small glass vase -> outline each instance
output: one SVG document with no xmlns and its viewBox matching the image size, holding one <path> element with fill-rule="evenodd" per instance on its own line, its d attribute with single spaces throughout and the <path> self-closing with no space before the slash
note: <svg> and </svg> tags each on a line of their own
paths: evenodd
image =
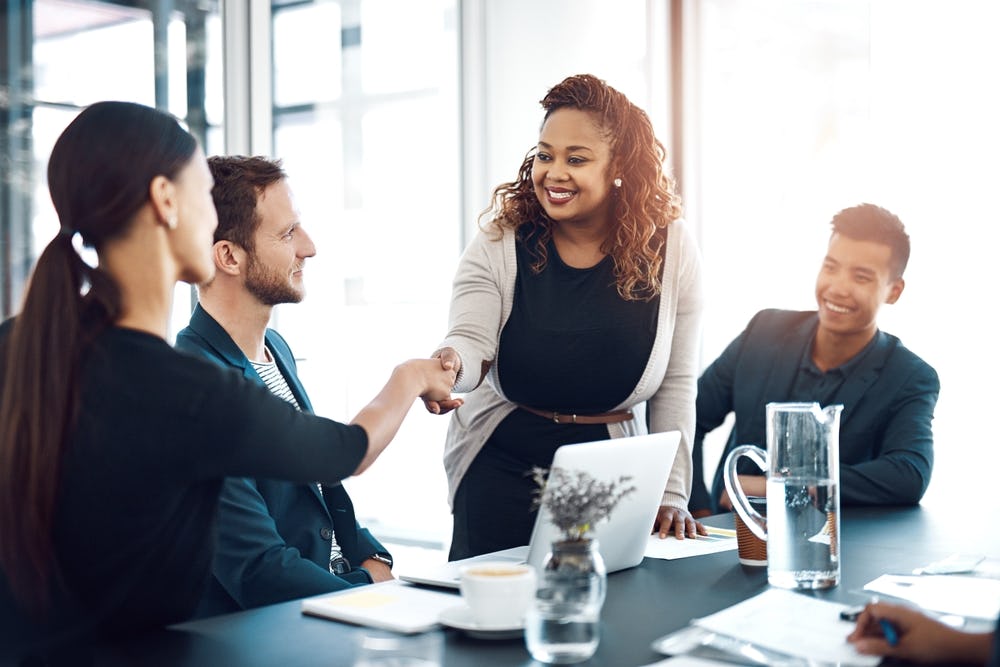
<svg viewBox="0 0 1000 667">
<path fill-rule="evenodd" d="M 565 664 L 581 662 L 593 656 L 599 644 L 600 611 L 605 598 L 607 577 L 604 563 L 594 539 L 586 538 L 554 542 L 540 572 L 536 597 L 526 616 L 525 623 L 525 640 L 529 651 L 534 659 L 544 663 Z"/>
</svg>

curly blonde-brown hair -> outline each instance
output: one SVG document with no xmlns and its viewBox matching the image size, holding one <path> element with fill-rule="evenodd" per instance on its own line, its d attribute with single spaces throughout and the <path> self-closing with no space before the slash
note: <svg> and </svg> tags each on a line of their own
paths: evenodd
<svg viewBox="0 0 1000 667">
<path fill-rule="evenodd" d="M 558 109 L 569 108 L 590 112 L 611 143 L 611 169 L 622 176 L 622 185 L 613 189 L 615 227 L 602 248 L 613 260 L 618 294 L 625 300 L 649 300 L 660 294 L 662 265 L 668 225 L 681 216 L 680 197 L 676 194 L 674 181 L 663 169 L 667 151 L 655 136 L 647 114 L 629 101 L 626 96 L 593 75 L 583 74 L 569 77 L 550 89 L 540 103 L 545 111 L 543 123 Z M 494 190 L 491 204 L 480 218 L 490 216 L 492 225 L 517 231 L 523 239 L 534 239 L 532 270 L 537 273 L 544 269 L 547 259 L 546 244 L 551 237 L 554 223 L 545 212 L 534 191 L 531 174 L 537 148 L 532 148 L 526 155 L 515 181 L 502 184 Z"/>
</svg>

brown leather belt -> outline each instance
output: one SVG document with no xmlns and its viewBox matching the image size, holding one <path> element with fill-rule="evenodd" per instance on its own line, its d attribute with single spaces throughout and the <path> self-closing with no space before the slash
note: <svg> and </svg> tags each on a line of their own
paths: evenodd
<svg viewBox="0 0 1000 667">
<path fill-rule="evenodd" d="M 557 424 L 603 424 L 618 423 L 632 420 L 634 416 L 631 410 L 603 413 L 604 414 L 588 415 L 567 414 L 549 411 L 538 410 L 524 405 L 519 405 L 520 408 L 531 413 L 552 421 Z"/>
</svg>

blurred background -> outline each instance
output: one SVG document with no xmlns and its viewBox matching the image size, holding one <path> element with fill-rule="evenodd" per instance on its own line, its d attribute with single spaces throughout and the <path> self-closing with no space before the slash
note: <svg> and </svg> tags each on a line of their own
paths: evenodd
<svg viewBox="0 0 1000 667">
<path fill-rule="evenodd" d="M 707 293 L 701 366 L 708 365 L 761 307 L 814 308 L 813 288 L 835 211 L 867 200 L 899 214 L 911 235 L 913 249 L 903 298 L 882 311 L 880 325 L 938 369 L 943 387 L 935 419 L 936 469 L 924 504 L 965 508 L 996 504 L 990 489 L 1000 457 L 999 439 L 983 423 L 1000 369 L 993 346 L 1000 169 L 1000 4 L 991 0 L 246 0 L 6 0 L 0 24 L 0 315 L 15 315 L 35 256 L 58 229 L 44 180 L 47 157 L 55 138 L 82 107 L 102 99 L 131 100 L 169 110 L 200 139 L 207 154 L 262 154 L 283 158 L 304 224 L 319 251 L 306 265 L 308 296 L 302 304 L 277 308 L 274 322 L 299 356 L 300 373 L 318 413 L 345 421 L 372 397 L 399 361 L 428 355 L 445 333 L 450 284 L 457 261 L 496 185 L 511 180 L 538 136 L 541 97 L 567 75 L 588 72 L 607 80 L 648 112 L 664 145 L 702 251 Z M 361 520 L 389 544 L 440 554 L 451 534 L 441 456 L 447 419 L 428 415 L 418 403 L 392 447 L 364 476 L 347 481 Z M 185 325 L 197 294 L 184 285 L 177 290 L 173 333 Z M 728 428 L 713 432 L 705 455 L 709 479 Z"/>
</svg>

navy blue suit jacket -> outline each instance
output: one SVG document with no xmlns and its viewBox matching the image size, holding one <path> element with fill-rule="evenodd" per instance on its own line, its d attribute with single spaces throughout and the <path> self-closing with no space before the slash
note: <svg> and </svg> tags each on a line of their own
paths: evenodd
<svg viewBox="0 0 1000 667">
<path fill-rule="evenodd" d="M 850 371 L 831 403 L 844 404 L 840 428 L 840 468 L 841 502 L 845 505 L 918 504 L 929 483 L 933 464 L 933 438 L 931 424 L 941 384 L 934 369 L 902 345 L 897 337 L 878 331 L 872 347 Z M 816 311 L 765 310 L 758 313 L 715 362 L 704 371 L 698 382 L 696 431 L 693 445 L 694 483 L 689 509 L 716 508 L 722 491 L 722 464 L 727 453 L 740 444 L 755 444 L 765 449 L 765 405 L 769 402 L 814 400 L 808 397 L 790 395 L 805 347 L 811 345 L 818 321 Z M 730 412 L 735 412 L 735 423 L 716 473 L 710 496 L 703 482 L 703 442 L 705 434 L 720 426 Z"/>
<path fill-rule="evenodd" d="M 388 555 L 385 549 L 369 532 L 357 523 L 352 502 L 343 485 L 324 486 L 322 495 L 315 484 L 299 484 L 267 479 L 228 478 L 223 485 L 218 516 L 218 534 L 212 581 L 199 607 L 198 616 L 207 616 L 330 592 L 371 582 L 370 575 L 358 564 L 376 553 Z M 250 362 L 225 330 L 199 304 L 194 311 L 189 325 L 177 335 L 176 348 L 240 371 L 249 380 L 264 385 Z M 284 339 L 275 331 L 267 329 L 264 340 L 302 410 L 312 412 L 312 405 L 298 378 L 293 354 Z M 353 569 L 342 577 L 329 573 L 331 529 Z"/>
</svg>

